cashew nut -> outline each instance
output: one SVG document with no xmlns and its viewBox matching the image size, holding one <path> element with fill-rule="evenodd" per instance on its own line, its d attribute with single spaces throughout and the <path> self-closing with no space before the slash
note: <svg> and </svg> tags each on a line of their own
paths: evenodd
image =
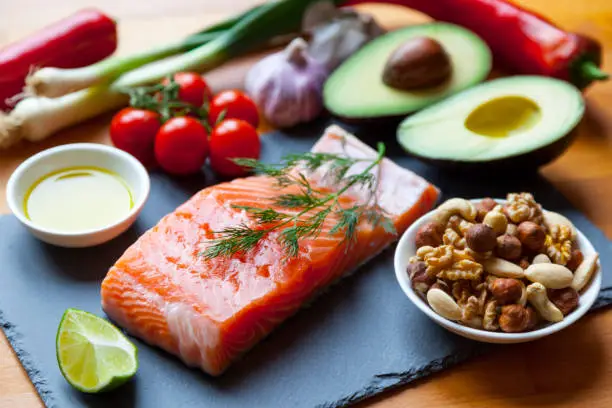
<svg viewBox="0 0 612 408">
<path fill-rule="evenodd" d="M 509 278 L 513 278 L 520 279 L 524 277 L 525 273 L 523 269 L 519 266 L 513 263 L 500 258 L 494 257 L 490 258 L 482 261 L 482 264 L 486 272 L 487 272 L 498 277 Z"/>
<path fill-rule="evenodd" d="M 442 290 L 436 288 L 432 288 L 427 293 L 427 300 L 430 306 L 436 313 L 445 318 L 451 320 L 458 321 L 462 319 L 462 310 L 452 297 Z"/>
<path fill-rule="evenodd" d="M 579 292 L 586 286 L 591 279 L 594 273 L 597 268 L 597 263 L 599 256 L 596 252 L 586 257 L 583 261 L 578 267 L 574 273 L 573 280 L 571 284 L 572 288 Z"/>
<path fill-rule="evenodd" d="M 501 235 L 505 233 L 508 225 L 508 222 L 506 216 L 500 212 L 495 212 L 491 211 L 486 214 L 484 218 L 483 223 L 493 229 L 497 235 Z"/>
<path fill-rule="evenodd" d="M 533 259 L 532 264 L 551 263 L 552 263 L 549 257 L 545 254 L 537 254 Z"/>
<path fill-rule="evenodd" d="M 567 218 L 559 213 L 548 211 L 543 211 L 543 223 L 548 230 L 550 231 L 554 225 L 564 225 L 570 228 L 571 234 L 571 239 L 575 240 L 577 236 L 577 231 L 575 227 L 571 221 Z"/>
<path fill-rule="evenodd" d="M 540 283 L 531 283 L 526 290 L 528 300 L 538 312 L 543 319 L 552 322 L 560 322 L 564 317 L 562 313 L 548 298 L 546 288 Z"/>
<path fill-rule="evenodd" d="M 449 219 L 453 215 L 458 214 L 468 221 L 473 221 L 476 219 L 477 211 L 474 205 L 470 201 L 459 198 L 452 198 L 441 204 L 434 215 L 434 221 L 438 222 L 443 225 L 446 225 Z"/>
<path fill-rule="evenodd" d="M 574 276 L 570 270 L 565 266 L 551 263 L 540 263 L 531 265 L 525 270 L 525 277 L 530 281 L 540 283 L 547 288 L 554 289 L 559 289 L 567 287 L 571 285 L 574 278 Z"/>
</svg>

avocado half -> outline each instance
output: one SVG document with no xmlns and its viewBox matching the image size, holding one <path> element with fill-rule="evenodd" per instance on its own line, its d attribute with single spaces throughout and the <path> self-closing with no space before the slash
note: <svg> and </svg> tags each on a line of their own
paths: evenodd
<svg viewBox="0 0 612 408">
<path fill-rule="evenodd" d="M 471 31 L 453 24 L 435 22 L 427 24 L 412 26 L 388 33 L 371 41 L 345 61 L 340 67 L 333 72 L 324 85 L 323 97 L 325 107 L 334 115 L 352 122 L 369 121 L 376 119 L 398 118 L 423 108 L 484 80 L 490 71 L 492 58 L 490 50 L 483 40 Z M 395 49 L 410 39 L 423 36 L 437 40 L 443 47 L 450 58 L 452 70 L 451 78 L 441 85 L 431 88 L 412 91 L 407 91 L 391 88 L 383 83 L 382 76 L 386 62 Z"/>
<path fill-rule="evenodd" d="M 398 142 L 408 153 L 439 166 L 477 170 L 485 168 L 521 171 L 532 170 L 553 160 L 563 153 L 573 140 L 574 132 L 584 113 L 585 107 L 582 95 L 578 89 L 565 81 L 539 76 L 514 76 L 489 81 L 457 94 L 407 118 L 400 125 L 397 132 Z"/>
</svg>

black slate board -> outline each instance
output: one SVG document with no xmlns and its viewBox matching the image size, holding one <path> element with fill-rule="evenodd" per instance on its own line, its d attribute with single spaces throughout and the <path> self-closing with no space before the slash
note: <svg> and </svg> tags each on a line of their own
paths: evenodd
<svg viewBox="0 0 612 408">
<path fill-rule="evenodd" d="M 57 367 L 54 348 L 55 332 L 63 311 L 70 306 L 103 315 L 100 308 L 99 285 L 107 269 L 140 234 L 202 187 L 216 181 L 211 174 L 179 180 L 153 173 L 151 197 L 136 225 L 121 237 L 100 247 L 78 250 L 56 248 L 36 241 L 12 216 L 0 217 L 0 320 L 6 334 L 47 406 L 64 408 L 99 407 L 169 408 L 174 407 L 334 407 L 348 404 L 438 371 L 493 347 L 464 339 L 439 328 L 408 301 L 396 282 L 392 265 L 393 248 L 388 250 L 288 321 L 220 378 L 212 378 L 198 371 L 186 368 L 175 358 L 137 341 L 141 365 L 137 377 L 124 387 L 107 395 L 87 396 L 75 391 L 64 381 Z M 544 207 L 567 214 L 591 240 L 600 253 L 604 272 L 603 289 L 596 308 L 612 302 L 612 243 L 550 185 L 539 177 L 505 180 L 495 174 L 487 178 L 443 173 L 408 158 L 395 145 L 389 144 L 389 156 L 437 184 L 447 197 L 504 196 L 507 191 L 533 191 Z M 321 133 L 325 122 L 287 132 L 264 136 L 263 160 L 274 161 L 284 153 L 308 150 Z M 382 139 L 394 139 L 392 132 L 376 129 L 367 133 Z"/>
</svg>

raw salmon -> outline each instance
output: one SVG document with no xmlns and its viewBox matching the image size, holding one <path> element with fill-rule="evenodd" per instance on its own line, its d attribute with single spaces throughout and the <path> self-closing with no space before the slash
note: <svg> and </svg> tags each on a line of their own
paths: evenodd
<svg viewBox="0 0 612 408">
<path fill-rule="evenodd" d="M 329 215 L 318 238 L 300 240 L 298 256 L 288 259 L 278 240 L 278 232 L 269 233 L 253 250 L 228 258 L 221 257 L 206 259 L 201 253 L 215 236 L 215 232 L 229 226 L 241 224 L 254 225 L 254 221 L 244 211 L 232 207 L 239 204 L 269 209 L 270 198 L 292 190 L 292 186 L 279 191 L 274 179 L 266 176 L 252 176 L 206 188 L 164 218 L 135 242 L 111 268 L 102 284 L 102 305 L 108 316 L 132 334 L 179 357 L 188 365 L 198 367 L 212 375 L 219 375 L 237 358 L 264 337 L 327 286 L 351 272 L 390 244 L 418 217 L 433 207 L 440 192 L 425 180 L 385 158 L 374 172 L 379 179 L 376 193 L 379 205 L 393 221 L 398 234 L 387 231 L 381 226 L 373 227 L 365 221 L 358 226 L 356 239 L 349 252 L 341 234 L 328 234 L 337 220 L 333 214 Z M 376 152 L 337 126 L 331 126 L 314 146 L 312 151 L 334 153 L 363 158 L 375 158 Z M 355 187 L 342 197 L 342 205 L 353 205 L 366 199 L 366 192 Z M 310 181 L 319 189 L 332 189 L 336 186 L 326 184 L 321 174 L 313 173 Z M 351 171 L 360 171 L 357 164 Z"/>
</svg>

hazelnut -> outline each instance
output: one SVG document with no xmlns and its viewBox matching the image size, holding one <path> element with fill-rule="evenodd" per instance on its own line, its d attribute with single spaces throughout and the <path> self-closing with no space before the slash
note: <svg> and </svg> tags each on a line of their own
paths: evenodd
<svg viewBox="0 0 612 408">
<path fill-rule="evenodd" d="M 484 224 L 490 227 L 495 231 L 496 235 L 501 235 L 505 233 L 507 229 L 508 221 L 505 215 L 500 212 L 493 211 L 488 213 L 484 216 L 483 223 Z"/>
<path fill-rule="evenodd" d="M 436 277 L 427 274 L 427 266 L 425 262 L 419 261 L 408 265 L 407 272 L 411 280 L 413 288 L 421 293 L 425 293 L 429 288 L 432 285 L 436 282 Z"/>
<path fill-rule="evenodd" d="M 489 289 L 497 301 L 499 305 L 503 305 L 517 302 L 521 298 L 523 290 L 523 285 L 517 279 L 509 278 L 500 278 L 493 280 L 489 286 Z"/>
<path fill-rule="evenodd" d="M 416 37 L 407 41 L 394 50 L 388 59 L 383 70 L 382 80 L 388 86 L 396 89 L 405 90 L 409 90 L 427 88 L 439 85 L 443 83 L 451 77 L 452 73 L 452 67 L 449 56 L 440 43 L 433 38 L 425 37 Z"/>
<path fill-rule="evenodd" d="M 535 328 L 539 322 L 539 317 L 536 311 L 531 306 L 527 306 L 526 309 L 528 317 L 528 323 L 526 329 L 527 330 L 531 330 L 535 329 Z"/>
<path fill-rule="evenodd" d="M 520 258 L 522 251 L 522 247 L 521 243 L 518 238 L 510 235 L 503 235 L 499 237 L 498 236 L 497 241 L 496 254 L 501 258 L 512 261 Z"/>
<path fill-rule="evenodd" d="M 522 257 L 518 263 L 519 266 L 523 269 L 527 269 L 531 264 L 528 257 L 524 256 L 526 257 Z"/>
<path fill-rule="evenodd" d="M 444 228 L 439 223 L 433 222 L 429 222 L 421 227 L 417 232 L 415 240 L 416 247 L 419 248 L 425 246 L 429 246 L 436 247 L 442 245 L 443 241 L 443 234 Z"/>
<path fill-rule="evenodd" d="M 492 210 L 497 206 L 497 202 L 493 199 L 489 197 L 488 197 L 483 199 L 483 200 L 476 204 L 477 216 L 477 220 L 478 222 L 482 222 L 486 214 Z"/>
<path fill-rule="evenodd" d="M 546 236 L 544 229 L 536 223 L 529 221 L 524 221 L 518 225 L 517 231 L 517 235 L 523 246 L 532 251 L 539 252 L 543 247 L 545 242 Z"/>
<path fill-rule="evenodd" d="M 579 265 L 583 262 L 584 258 L 583 253 L 577 248 L 573 248 L 571 254 L 571 256 L 566 265 L 568 269 L 569 269 L 573 272 L 575 272 Z"/>
<path fill-rule="evenodd" d="M 516 304 L 503 306 L 501 309 L 501 313 L 499 317 L 499 324 L 502 331 L 510 333 L 525 331 L 530 325 L 532 318 L 527 308 Z"/>
<path fill-rule="evenodd" d="M 562 312 L 564 316 L 567 315 L 577 308 L 579 303 L 579 295 L 577 291 L 570 287 L 560 289 L 548 289 L 547 293 L 550 301 Z"/>
<path fill-rule="evenodd" d="M 485 252 L 490 251 L 494 249 L 497 243 L 496 239 L 496 235 L 493 229 L 487 225 L 481 224 L 475 224 L 468 229 L 466 235 L 465 233 L 466 242 L 470 249 L 476 252 Z"/>
</svg>

